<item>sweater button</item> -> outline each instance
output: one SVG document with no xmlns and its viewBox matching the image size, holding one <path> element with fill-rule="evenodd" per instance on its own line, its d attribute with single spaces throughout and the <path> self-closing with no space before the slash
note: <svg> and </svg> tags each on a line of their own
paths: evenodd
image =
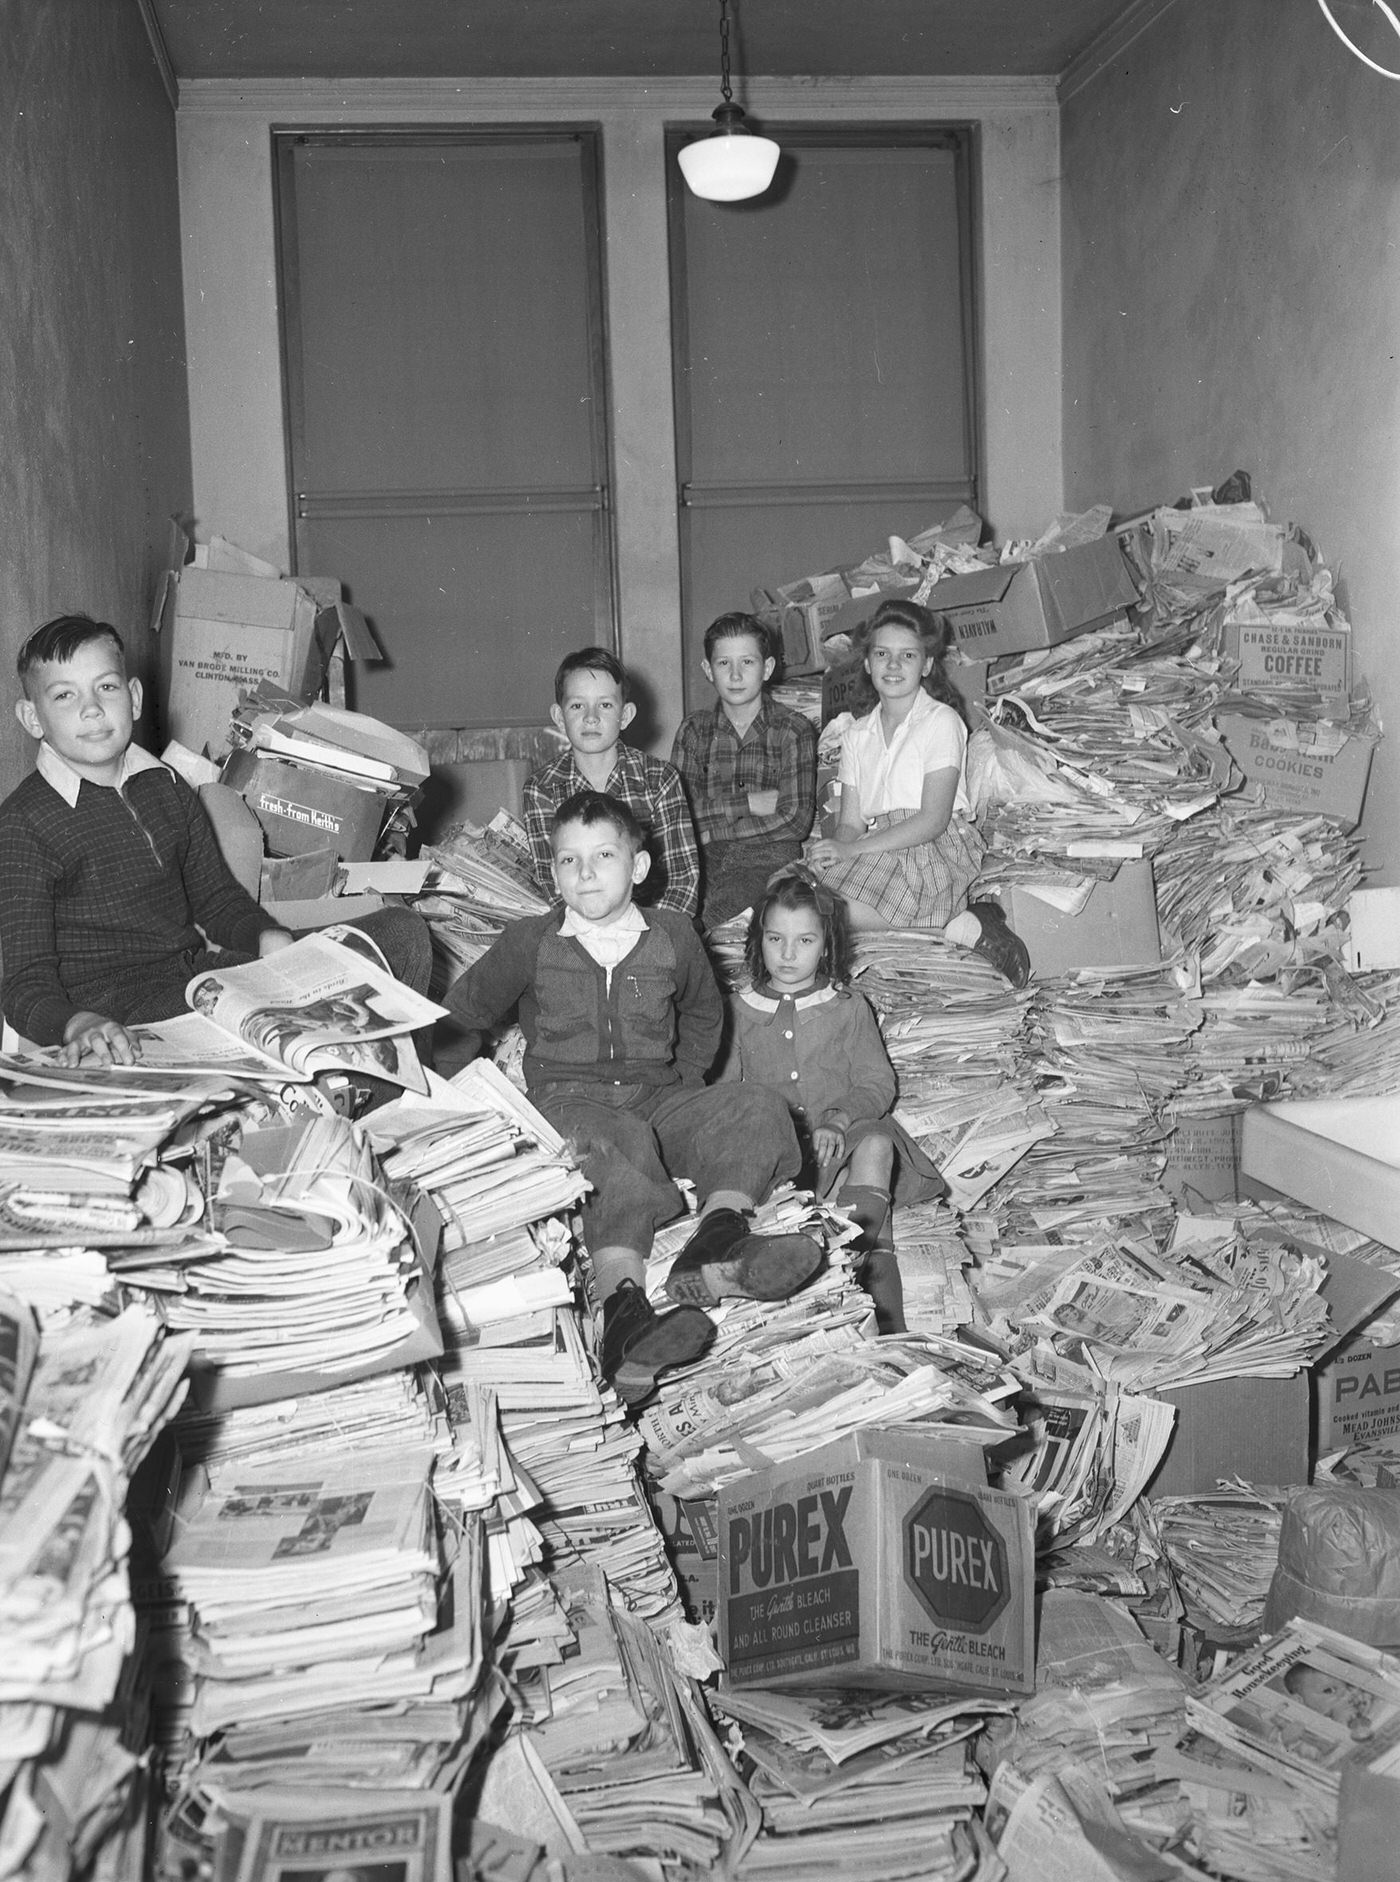
<svg viewBox="0 0 1400 1882">
<path fill-rule="evenodd" d="M 789 1030 L 785 1032 L 784 1037 L 788 1040 L 792 1040 L 794 1036 L 793 1031 Z"/>
<path fill-rule="evenodd" d="M 798 1071 L 794 1070 L 790 1075 L 791 1081 L 797 1081 L 799 1077 Z"/>
</svg>

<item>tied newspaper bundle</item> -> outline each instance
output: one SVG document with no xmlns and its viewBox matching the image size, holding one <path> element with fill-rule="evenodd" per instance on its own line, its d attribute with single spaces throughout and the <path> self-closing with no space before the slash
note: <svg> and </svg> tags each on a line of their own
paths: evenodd
<svg viewBox="0 0 1400 1882">
<path fill-rule="evenodd" d="M 1037 1142 L 1050 1134 L 1054 1125 L 1025 1080 L 1018 1075 L 1030 995 L 1015 995 L 981 957 L 932 935 L 910 931 L 861 937 L 855 950 L 855 983 L 876 1009 L 899 1086 L 898 1118 L 941 1169 L 953 1208 L 968 1210 Z"/>
<path fill-rule="evenodd" d="M 471 1744 L 463 1738 L 486 1650 L 481 1608 L 482 1542 L 479 1522 L 469 1520 L 440 1536 L 429 1489 L 433 1453 L 420 1447 L 352 1457 L 306 1453 L 284 1466 L 240 1471 L 223 1490 L 194 1478 L 183 1500 L 163 1570 L 190 1609 L 195 1688 L 189 1726 L 194 1736 L 171 1826 L 196 1817 L 208 1786 L 377 1784 L 451 1791 Z"/>
<path fill-rule="evenodd" d="M 200 1403 L 216 1409 L 330 1385 L 434 1356 L 440 1351 L 429 1272 L 437 1229 L 431 1212 L 385 1187 L 363 1134 L 340 1116 L 297 1112 L 285 1122 L 235 1124 L 208 1192 L 208 1220 L 215 1246 L 178 1251 L 178 1260 L 149 1259 L 126 1275 L 130 1285 L 158 1298 L 167 1323 L 192 1334 Z"/>
<path fill-rule="evenodd" d="M 1012 1873 L 1109 1877 L 1177 1874 L 1144 1861 L 1148 1853 L 1175 1840 L 1191 1814 L 1173 1778 L 1159 1770 L 1160 1756 L 1176 1744 L 1184 1730 L 1187 1683 L 1179 1671 L 1150 1646 L 1127 1607 L 1116 1601 L 1051 1587 L 1040 1604 L 1036 1696 L 1022 1703 L 1013 1720 L 994 1721 L 980 1752 L 990 1776 L 986 1821 Z M 1046 1848 L 1053 1824 L 1061 1841 Z"/>
<path fill-rule="evenodd" d="M 572 1631 L 570 1657 L 549 1672 L 549 1707 L 487 1772 L 478 1808 L 484 1815 L 517 1818 L 522 1784 L 541 1797 L 574 1846 L 602 1855 L 643 1856 L 701 1874 L 715 1873 L 757 1828 L 756 1813 L 719 1746 L 700 1698 L 652 1630 L 625 1611 L 600 1569 L 560 1567 L 554 1577 Z"/>
<path fill-rule="evenodd" d="M 985 1263 L 973 1282 L 979 1315 L 1031 1371 L 1066 1357 L 1127 1388 L 1146 1391 L 1244 1375 L 1289 1376 L 1308 1364 L 1329 1341 L 1328 1311 L 1319 1291 L 1327 1268 L 1322 1255 L 1260 1218 L 1238 1222 L 1179 1217 L 1171 1247 L 1160 1253 L 1146 1241 L 1100 1238 L 1081 1244 L 1006 1247 Z"/>
<path fill-rule="evenodd" d="M 451 1417 L 470 1387 L 493 1395 L 504 1449 L 537 1511 L 542 1538 L 557 1560 L 597 1562 L 630 1608 L 661 1627 L 680 1615 L 674 1579 L 636 1474 L 640 1440 L 611 1390 L 600 1391 L 565 1266 L 574 1246 L 566 1214 L 584 1193 L 584 1179 L 567 1161 L 562 1141 L 539 1112 L 493 1066 L 477 1061 L 448 1083 L 433 1077 L 427 1101 L 405 1098 L 373 1114 L 373 1131 L 391 1170 L 414 1175 L 443 1212 L 447 1225 L 439 1277 L 439 1312 L 447 1345 L 441 1367 Z M 462 1155 L 454 1154 L 453 1116 L 463 1128 Z"/>
<path fill-rule="evenodd" d="M 437 971 L 446 986 L 473 964 L 510 921 L 548 910 L 550 900 L 535 877 L 530 850 L 523 826 L 508 811 L 500 810 L 484 828 L 468 823 L 455 826 L 442 843 L 425 846 L 422 854 L 430 860 L 434 871 L 426 890 L 413 903 L 432 931 Z"/>
<path fill-rule="evenodd" d="M 763 1813 L 764 1831 L 737 1862 L 737 1876 L 799 1882 L 817 1878 L 877 1882 L 888 1877 L 956 1878 L 970 1874 L 977 1844 L 971 1819 L 985 1800 L 986 1788 L 970 1757 L 971 1739 L 989 1720 L 1012 1710 L 1011 1702 L 965 1696 L 812 1689 L 798 1692 L 722 1689 L 712 1695 L 714 1707 L 728 1721 L 731 1753 Z"/>
<path fill-rule="evenodd" d="M 156 1316 L 133 1306 L 111 1318 L 81 1311 L 40 1333 L 26 1303 L 0 1296 L 0 1634 L 6 1649 L 0 1684 L 0 1732 L 6 1781 L 0 1836 L 9 1873 L 57 1879 L 84 1872 L 98 1858 L 116 1863 L 115 1873 L 136 1874 L 145 1814 L 144 1675 L 128 1661 L 137 1634 L 126 1571 L 129 1533 L 123 1513 L 130 1478 L 183 1397 L 188 1340 L 167 1338 Z"/>
</svg>

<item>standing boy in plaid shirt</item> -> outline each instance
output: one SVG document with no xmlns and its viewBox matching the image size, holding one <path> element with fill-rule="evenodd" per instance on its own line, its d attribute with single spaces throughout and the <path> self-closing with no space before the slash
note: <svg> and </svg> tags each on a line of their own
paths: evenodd
<svg viewBox="0 0 1400 1882">
<path fill-rule="evenodd" d="M 644 828 L 650 865 L 638 902 L 694 918 L 699 908 L 700 864 L 696 834 L 680 777 L 671 764 L 621 743 L 621 734 L 635 716 L 636 706 L 626 698 L 625 670 L 611 652 L 595 645 L 567 655 L 557 669 L 551 721 L 568 740 L 569 749 L 528 776 L 523 790 L 523 818 L 537 878 L 549 893 L 553 891 L 552 819 L 559 806 L 582 790 L 599 791 L 623 802 Z"/>
<path fill-rule="evenodd" d="M 764 690 L 777 665 L 766 630 L 754 616 L 734 611 L 719 616 L 706 631 L 702 669 L 717 693 L 717 705 L 688 715 L 677 734 L 671 759 L 685 782 L 703 848 L 705 874 L 703 920 L 708 928 L 727 920 L 754 903 L 775 871 L 797 859 L 814 820 L 818 734 L 809 720 L 772 699 Z"/>
</svg>

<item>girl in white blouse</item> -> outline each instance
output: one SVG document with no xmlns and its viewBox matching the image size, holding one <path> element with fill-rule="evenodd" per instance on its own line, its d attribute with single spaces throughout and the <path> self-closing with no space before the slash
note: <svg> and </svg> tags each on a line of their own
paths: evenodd
<svg viewBox="0 0 1400 1882">
<path fill-rule="evenodd" d="M 940 929 L 948 940 L 981 952 L 1017 988 L 1025 985 L 1030 973 L 1029 955 L 994 901 L 967 902 L 980 868 L 984 845 L 972 822 L 963 773 L 968 732 L 961 698 L 942 664 L 951 638 L 947 625 L 918 604 L 893 598 L 880 605 L 869 626 L 864 663 L 880 702 L 846 732 L 842 747 L 840 812 L 836 835 L 812 843 L 808 861 L 845 902 L 850 926 L 855 931 L 919 928 Z"/>
</svg>

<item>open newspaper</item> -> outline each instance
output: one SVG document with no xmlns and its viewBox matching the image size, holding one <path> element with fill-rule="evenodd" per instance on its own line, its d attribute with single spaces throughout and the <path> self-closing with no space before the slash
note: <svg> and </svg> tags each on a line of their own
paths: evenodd
<svg viewBox="0 0 1400 1882">
<path fill-rule="evenodd" d="M 188 1072 L 191 1068 L 304 1081 L 328 1069 L 361 1071 L 423 1093 L 428 1088 L 408 1035 L 440 1018 L 446 1010 L 395 979 L 372 939 L 344 926 L 311 934 L 263 960 L 219 970 L 203 970 L 185 988 L 191 1012 L 172 1019 L 127 1027 L 143 1068 Z"/>
</svg>

